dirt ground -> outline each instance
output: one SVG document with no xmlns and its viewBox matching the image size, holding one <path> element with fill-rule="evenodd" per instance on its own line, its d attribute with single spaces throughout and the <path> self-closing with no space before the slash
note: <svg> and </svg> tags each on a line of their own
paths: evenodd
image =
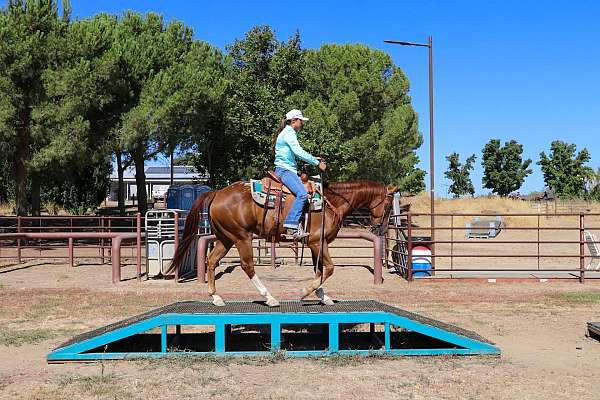
<svg viewBox="0 0 600 400">
<path fill-rule="evenodd" d="M 123 267 L 123 275 L 127 280 L 117 285 L 110 284 L 110 266 L 78 260 L 78 267 L 70 268 L 66 263 L 54 264 L 37 260 L 22 264 L 0 266 L 0 399 L 156 399 L 179 398 L 310 399 L 315 398 L 338 399 L 427 399 L 598 399 L 600 395 L 600 342 L 586 337 L 586 321 L 600 321 L 600 282 L 591 280 L 582 285 L 574 281 L 487 283 L 457 281 L 417 281 L 409 283 L 395 275 L 385 273 L 384 285 L 375 286 L 368 266 L 349 266 L 338 268 L 326 287 L 334 299 L 374 299 L 477 332 L 499 346 L 502 352 L 501 357 L 339 357 L 316 359 L 286 359 L 282 357 L 246 358 L 183 358 L 174 360 L 122 361 L 82 364 L 47 365 L 45 358 L 47 353 L 72 336 L 175 301 L 207 299 L 206 287 L 194 280 L 181 284 L 163 280 L 136 282 L 134 265 Z M 258 266 L 257 272 L 271 292 L 279 299 L 297 299 L 300 288 L 312 278 L 312 268 L 288 263 L 274 271 L 268 266 Z M 225 300 L 260 298 L 239 267 L 233 263 L 219 268 L 218 290 Z M 361 258 L 355 264 L 369 264 Z M 343 253 L 352 258 L 352 249 Z"/>
</svg>

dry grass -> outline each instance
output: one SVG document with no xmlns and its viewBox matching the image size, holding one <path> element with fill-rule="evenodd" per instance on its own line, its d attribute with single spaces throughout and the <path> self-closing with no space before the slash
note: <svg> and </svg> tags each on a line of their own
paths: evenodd
<svg viewBox="0 0 600 400">
<path fill-rule="evenodd" d="M 53 202 L 45 202 L 42 204 L 41 211 L 42 215 L 61 216 L 69 216 L 74 214 Z M 8 202 L 0 203 L 0 215 L 13 216 L 16 214 L 16 206 L 14 200 Z"/>
<path fill-rule="evenodd" d="M 436 198 L 435 209 L 436 214 L 458 214 L 462 213 L 486 215 L 521 214 L 532 214 L 531 218 L 527 216 L 502 217 L 503 223 L 507 226 L 537 226 L 537 216 L 540 212 L 528 201 L 516 200 L 494 196 L 481 196 L 472 198 L 468 197 L 455 199 L 449 198 Z M 411 211 L 415 213 L 430 213 L 430 198 L 428 193 L 424 192 L 405 201 L 411 204 Z M 564 221 L 571 217 L 556 218 L 551 214 L 543 217 L 540 226 L 551 226 L 564 225 Z M 455 216 L 452 221 L 457 225 L 462 225 L 474 218 L 471 216 L 459 217 Z M 591 202 L 588 213 L 600 213 L 600 203 Z M 416 218 L 418 225 L 429 226 L 429 216 L 421 216 Z M 436 221 L 440 221 L 441 226 L 446 225 L 446 219 L 449 223 L 450 217 L 436 217 Z M 573 217 L 573 222 L 578 223 L 577 217 Z"/>
</svg>

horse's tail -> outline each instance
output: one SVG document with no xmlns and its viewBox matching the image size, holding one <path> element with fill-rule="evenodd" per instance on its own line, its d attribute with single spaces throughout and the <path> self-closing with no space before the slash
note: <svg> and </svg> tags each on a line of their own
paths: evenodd
<svg viewBox="0 0 600 400">
<path fill-rule="evenodd" d="M 215 197 L 216 191 L 211 191 L 203 194 L 195 201 L 189 212 L 185 222 L 183 237 L 180 242 L 173 258 L 165 274 L 171 274 L 175 269 L 180 267 L 184 260 L 188 252 L 190 247 L 196 239 L 199 223 L 201 216 L 204 211 L 208 213 L 211 204 Z"/>
</svg>

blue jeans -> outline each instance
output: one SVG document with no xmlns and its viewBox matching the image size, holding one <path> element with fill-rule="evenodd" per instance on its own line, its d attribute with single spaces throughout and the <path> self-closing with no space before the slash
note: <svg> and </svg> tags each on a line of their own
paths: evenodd
<svg viewBox="0 0 600 400">
<path fill-rule="evenodd" d="M 280 167 L 276 167 L 275 172 L 280 178 L 282 182 L 286 185 L 295 196 L 295 199 L 284 222 L 284 227 L 292 227 L 297 228 L 305 205 L 308 200 L 308 194 L 299 176 L 294 172 Z"/>
</svg>

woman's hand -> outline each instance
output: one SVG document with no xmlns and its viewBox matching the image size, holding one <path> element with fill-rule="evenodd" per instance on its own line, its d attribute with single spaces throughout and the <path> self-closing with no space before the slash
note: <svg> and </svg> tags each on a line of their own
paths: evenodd
<svg viewBox="0 0 600 400">
<path fill-rule="evenodd" d="M 318 167 L 320 171 L 325 172 L 325 171 L 327 167 L 326 161 L 321 157 L 316 157 L 317 161 L 318 159 L 319 161 Z"/>
</svg>

